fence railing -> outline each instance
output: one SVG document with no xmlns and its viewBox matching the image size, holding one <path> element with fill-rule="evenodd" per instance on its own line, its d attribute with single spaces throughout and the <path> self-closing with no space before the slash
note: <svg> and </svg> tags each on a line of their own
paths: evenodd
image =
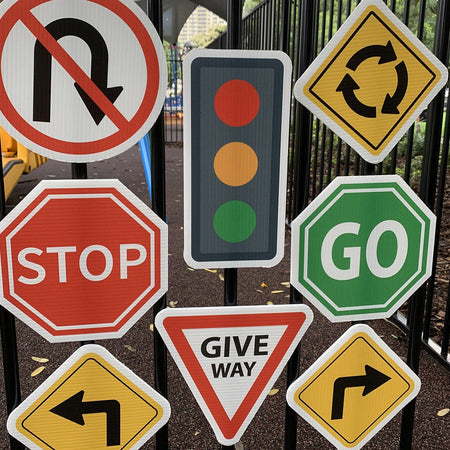
<svg viewBox="0 0 450 450">
<path fill-rule="evenodd" d="M 446 226 L 450 218 L 450 203 L 446 201 L 449 188 L 447 180 L 449 141 L 448 89 L 442 91 L 410 129 L 383 162 L 375 165 L 366 163 L 360 156 L 316 118 L 304 122 L 299 121 L 300 106 L 296 101 L 292 103 L 291 118 L 290 147 L 287 211 L 287 224 L 291 222 L 299 212 L 299 205 L 294 204 L 296 190 L 307 188 L 303 194 L 305 206 L 323 190 L 336 176 L 345 175 L 380 174 L 399 174 L 421 196 L 437 216 L 437 236 L 432 276 L 427 283 L 422 341 L 423 345 L 449 369 L 450 301 L 450 271 L 447 264 L 448 248 Z M 302 24 L 311 27 L 313 48 L 307 49 L 314 58 L 325 46 L 359 2 L 352 0 L 318 0 L 313 3 L 314 9 L 308 13 L 308 17 L 302 17 L 301 1 L 266 0 L 260 3 L 242 22 L 241 46 L 246 49 L 280 49 L 288 53 L 293 62 L 293 84 L 305 70 L 305 51 L 301 37 Z M 416 0 L 406 0 L 401 2 L 387 2 L 392 10 L 411 30 L 414 34 L 448 66 L 449 56 L 449 16 L 439 17 L 436 3 Z M 390 319 L 409 332 L 412 318 L 412 299 Z M 224 33 L 210 47 L 225 48 L 226 37 Z M 429 170 L 425 171 L 425 160 L 431 158 Z M 430 195 L 429 202 L 425 196 L 427 191 Z M 285 3 L 290 5 L 287 9 L 282 9 Z M 304 180 L 300 180 L 303 174 L 307 174 Z M 430 142 L 434 135 L 434 145 Z M 310 148 L 305 150 L 305 142 Z"/>
</svg>

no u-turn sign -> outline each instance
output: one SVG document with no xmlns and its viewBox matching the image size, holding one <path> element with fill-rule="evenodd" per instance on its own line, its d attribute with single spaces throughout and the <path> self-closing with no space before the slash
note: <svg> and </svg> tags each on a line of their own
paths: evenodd
<svg viewBox="0 0 450 450">
<path fill-rule="evenodd" d="M 167 80 L 167 72 L 164 50 L 156 30 L 144 12 L 131 0 L 4 0 L 0 6 L 0 56 L 1 60 L 0 83 L 0 124 L 16 139 L 33 150 L 50 158 L 72 162 L 85 162 L 99 160 L 113 156 L 131 147 L 152 127 L 163 105 Z"/>
</svg>

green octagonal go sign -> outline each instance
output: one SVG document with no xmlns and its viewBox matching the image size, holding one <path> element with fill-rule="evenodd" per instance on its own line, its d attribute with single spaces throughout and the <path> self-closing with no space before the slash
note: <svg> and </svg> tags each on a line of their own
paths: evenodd
<svg viewBox="0 0 450 450">
<path fill-rule="evenodd" d="M 377 176 L 337 177 L 292 223 L 291 284 L 298 290 L 332 322 L 386 318 L 393 314 L 431 275 L 436 219 L 434 215 L 405 182 L 398 175 Z"/>
</svg>

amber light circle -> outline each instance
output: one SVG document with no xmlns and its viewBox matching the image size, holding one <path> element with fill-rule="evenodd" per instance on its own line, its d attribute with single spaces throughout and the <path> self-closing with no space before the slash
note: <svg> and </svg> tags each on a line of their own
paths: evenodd
<svg viewBox="0 0 450 450">
<path fill-rule="evenodd" d="M 218 178 L 225 184 L 232 186 L 241 186 L 252 180 L 256 173 L 258 168 L 258 159 L 256 154 L 252 148 L 246 144 L 241 142 L 231 142 L 220 148 L 215 157 L 214 162 L 214 170 Z"/>
<path fill-rule="evenodd" d="M 238 79 L 234 79 L 226 82 L 217 91 L 214 102 L 215 111 L 220 120 L 229 126 L 238 127 L 244 126 L 253 121 L 259 111 L 260 103 L 260 99 L 257 90 L 251 84 L 246 81 Z"/>
</svg>

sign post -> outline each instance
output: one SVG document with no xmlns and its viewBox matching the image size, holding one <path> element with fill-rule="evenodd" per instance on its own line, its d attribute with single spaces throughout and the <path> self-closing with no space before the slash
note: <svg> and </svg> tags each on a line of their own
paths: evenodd
<svg viewBox="0 0 450 450">
<path fill-rule="evenodd" d="M 184 227 L 185 243 L 184 256 L 187 263 L 194 268 L 209 268 L 268 267 L 276 265 L 282 258 L 284 251 L 285 207 L 288 143 L 291 60 L 280 51 L 198 50 L 189 53 L 184 62 L 185 121 L 184 126 L 184 178 L 185 210 Z"/>
<path fill-rule="evenodd" d="M 289 358 L 312 321 L 312 310 L 306 305 L 266 305 L 262 306 L 246 306 L 203 308 L 186 308 L 166 309 L 157 315 L 155 324 L 177 365 L 210 424 L 219 442 L 224 445 L 233 445 L 239 440 L 275 382 Z"/>
<path fill-rule="evenodd" d="M 107 0 L 85 1 L 59 0 L 4 0 L 0 6 L 0 56 L 3 64 L 0 73 L 0 122 L 7 132 L 30 149 L 50 158 L 70 162 L 88 162 L 108 158 L 129 149 L 151 128 L 163 106 L 167 82 L 167 70 L 165 53 L 160 39 L 148 16 L 131 0 L 119 0 L 112 2 Z"/>
<path fill-rule="evenodd" d="M 117 180 L 66 180 L 62 181 L 43 181 L 0 223 L 1 305 L 7 309 L 51 342 L 78 341 L 121 337 L 167 290 L 167 225 L 149 208 Z"/>
<path fill-rule="evenodd" d="M 309 300 L 332 322 L 388 318 L 410 297 L 431 274 L 434 237 L 435 233 L 435 216 L 404 181 L 398 176 L 380 176 L 337 177 L 292 223 L 291 284 Z"/>
</svg>

